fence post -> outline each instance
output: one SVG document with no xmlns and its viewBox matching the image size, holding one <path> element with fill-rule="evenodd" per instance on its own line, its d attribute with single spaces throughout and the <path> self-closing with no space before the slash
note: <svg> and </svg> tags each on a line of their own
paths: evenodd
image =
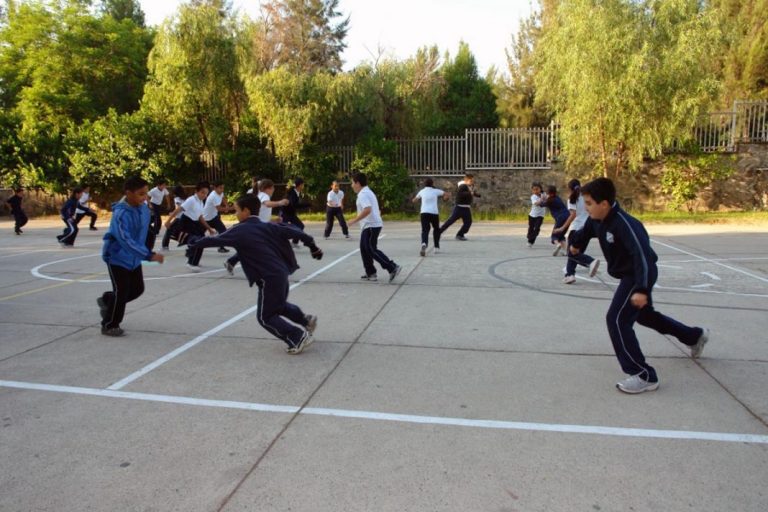
<svg viewBox="0 0 768 512">
<path fill-rule="evenodd" d="M 738 107 L 738 100 L 734 100 L 732 111 L 732 115 L 731 128 L 729 140 L 729 150 L 735 150 L 736 144 L 736 131 L 737 127 Z"/>
</svg>

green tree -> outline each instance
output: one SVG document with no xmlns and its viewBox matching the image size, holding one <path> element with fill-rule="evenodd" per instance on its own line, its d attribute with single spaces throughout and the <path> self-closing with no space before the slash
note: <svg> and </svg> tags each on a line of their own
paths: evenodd
<svg viewBox="0 0 768 512">
<path fill-rule="evenodd" d="M 397 142 L 385 140 L 381 131 L 372 131 L 355 146 L 355 156 L 352 167 L 355 172 L 361 172 L 365 173 L 369 183 L 376 193 L 380 206 L 385 210 L 398 210 L 402 208 L 409 194 L 413 191 L 414 183 L 410 178 L 407 169 L 399 163 Z"/>
<path fill-rule="evenodd" d="M 141 8 L 140 3 L 136 0 L 101 0 L 101 4 L 100 8 L 102 13 L 110 16 L 119 21 L 125 19 L 130 19 L 139 27 L 145 27 L 145 14 Z"/>
<path fill-rule="evenodd" d="M 541 39 L 536 78 L 537 100 L 551 107 L 560 124 L 563 150 L 570 164 L 590 163 L 600 167 L 604 175 L 618 174 L 628 165 L 630 169 L 636 169 L 644 157 L 654 157 L 677 141 L 689 140 L 698 115 L 706 111 L 717 96 L 718 87 L 713 58 L 719 45 L 720 33 L 713 13 L 701 7 L 699 0 L 640 1 L 618 0 L 561 0 L 555 16 Z"/>
</svg>

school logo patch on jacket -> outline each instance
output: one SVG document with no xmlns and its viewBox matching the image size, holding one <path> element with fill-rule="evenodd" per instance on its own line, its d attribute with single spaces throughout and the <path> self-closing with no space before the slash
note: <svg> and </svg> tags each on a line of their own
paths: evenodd
<svg viewBox="0 0 768 512">
<path fill-rule="evenodd" d="M 614 243 L 614 237 L 612 233 L 610 232 L 606 232 L 606 241 L 611 244 Z"/>
</svg>

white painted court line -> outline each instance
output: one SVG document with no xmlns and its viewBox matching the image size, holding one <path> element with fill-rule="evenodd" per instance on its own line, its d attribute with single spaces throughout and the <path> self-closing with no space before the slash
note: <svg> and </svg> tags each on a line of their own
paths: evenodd
<svg viewBox="0 0 768 512">
<path fill-rule="evenodd" d="M 706 272 L 700 272 L 700 274 L 704 275 L 711 278 L 712 280 L 721 281 L 721 278 L 715 274 L 714 273 Z"/>
<path fill-rule="evenodd" d="M 115 398 L 204 407 L 307 415 L 419 424 L 503 430 L 512 430 L 642 438 L 709 441 L 758 444 L 768 444 L 768 435 L 631 428 L 505 421 L 412 415 L 326 408 L 303 408 L 292 406 L 245 402 L 216 400 L 187 397 L 119 391 L 106 389 L 86 388 L 0 380 L 0 387 L 61 393 L 76 395 Z"/>
<path fill-rule="evenodd" d="M 766 283 L 768 283 L 768 279 L 754 274 L 745 270 L 730 266 L 722 263 L 716 260 L 707 258 L 690 252 L 653 239 L 651 241 L 656 244 L 666 247 L 679 252 L 696 258 L 701 261 L 705 261 L 722 267 L 748 276 Z"/>
<path fill-rule="evenodd" d="M 251 314 L 257 310 L 257 304 L 235 316 L 193 339 L 169 353 L 123 379 L 106 388 L 109 390 L 119 390 L 150 372 L 160 366 L 180 355 L 210 337 L 223 330 L 245 317 Z M 359 248 L 350 252 L 304 278 L 298 282 L 290 286 L 289 290 L 293 290 L 308 281 L 319 275 L 358 252 Z"/>
</svg>

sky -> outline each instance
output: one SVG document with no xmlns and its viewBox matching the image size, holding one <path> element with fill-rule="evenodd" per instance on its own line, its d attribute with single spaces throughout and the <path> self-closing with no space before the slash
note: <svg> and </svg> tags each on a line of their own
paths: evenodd
<svg viewBox="0 0 768 512">
<path fill-rule="evenodd" d="M 379 46 L 385 50 L 385 55 L 401 59 L 415 55 L 417 49 L 423 46 L 437 45 L 442 55 L 447 50 L 455 56 L 460 40 L 466 41 L 477 62 L 480 74 L 484 75 L 492 65 L 501 71 L 506 70 L 505 48 L 511 47 L 513 34 L 517 32 L 520 20 L 528 17 L 532 9 L 530 0 L 339 0 L 339 10 L 346 16 L 350 16 L 350 26 L 346 40 L 347 48 L 342 56 L 345 71 L 351 69 L 363 61 L 372 60 L 378 53 Z M 140 0 L 148 25 L 156 25 L 175 12 L 182 0 Z M 259 11 L 259 0 L 233 0 L 233 6 L 256 18 Z"/>
</svg>

